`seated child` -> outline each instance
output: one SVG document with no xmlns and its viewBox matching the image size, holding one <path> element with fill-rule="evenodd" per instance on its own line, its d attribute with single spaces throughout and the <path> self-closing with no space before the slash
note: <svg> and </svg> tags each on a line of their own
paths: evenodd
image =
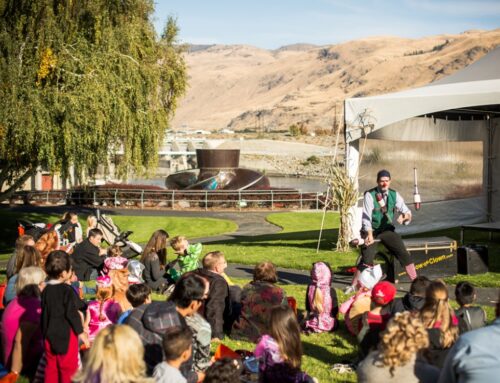
<svg viewBox="0 0 500 383">
<path fill-rule="evenodd" d="M 458 319 L 459 333 L 462 334 L 468 331 L 471 331 L 485 326 L 487 321 L 485 312 L 480 306 L 472 306 L 476 299 L 475 287 L 467 282 L 459 282 L 456 286 L 455 293 L 456 299 L 461 308 L 455 310 L 455 314 Z"/>
<path fill-rule="evenodd" d="M 306 331 L 315 332 L 326 332 L 334 330 L 337 327 L 338 323 L 336 318 L 338 314 L 338 306 L 337 295 L 335 289 L 331 287 L 331 281 L 332 273 L 328 264 L 324 262 L 315 262 L 311 271 L 311 275 L 312 283 L 307 287 L 306 307 L 308 318 L 304 326 Z"/>
<path fill-rule="evenodd" d="M 359 341 L 362 354 L 366 356 L 370 350 L 375 348 L 378 345 L 380 333 L 385 330 L 387 324 L 391 317 L 391 308 L 390 304 L 393 300 L 396 293 L 396 289 L 394 285 L 387 281 L 383 281 L 376 284 L 373 288 L 371 294 L 372 307 L 371 310 L 363 314 L 361 326 L 360 330 L 357 336 Z"/>
<path fill-rule="evenodd" d="M 171 246 L 178 255 L 177 259 L 179 263 L 180 271 L 178 274 L 172 267 L 169 271 L 169 274 L 175 282 L 177 281 L 181 275 L 187 272 L 193 271 L 199 268 L 199 264 L 198 259 L 201 254 L 202 250 L 202 244 L 200 243 L 190 245 L 186 238 L 182 236 L 176 236 L 171 241 Z"/>
<path fill-rule="evenodd" d="M 410 287 L 410 291 L 401 298 L 395 298 L 392 303 L 391 308 L 391 312 L 392 316 L 399 312 L 409 311 L 414 313 L 415 312 L 419 312 L 425 304 L 426 289 L 430 285 L 431 281 L 427 277 L 423 276 L 419 276 L 413 280 Z"/>
<path fill-rule="evenodd" d="M 120 270 L 127 269 L 128 262 L 127 258 L 122 257 L 123 252 L 119 246 L 114 245 L 107 249 L 107 257 L 104 262 L 103 273 L 108 274 L 110 270 Z"/>
<path fill-rule="evenodd" d="M 151 303 L 151 289 L 146 284 L 142 283 L 143 284 L 136 284 L 130 285 L 126 293 L 126 297 L 133 309 L 134 308 L 138 307 L 146 303 Z M 123 324 L 126 319 L 130 314 L 132 309 L 123 312 L 119 318 L 117 324 Z"/>
<path fill-rule="evenodd" d="M 153 376 L 157 383 L 185 383 L 187 381 L 180 371 L 180 366 L 190 358 L 192 353 L 192 334 L 189 328 L 174 327 L 170 327 L 165 330 L 162 344 L 165 356 L 165 360 L 154 368 Z"/>
<path fill-rule="evenodd" d="M 313 378 L 301 371 L 301 364 L 303 352 L 302 345 L 300 338 L 300 328 L 295 315 L 291 308 L 283 306 L 276 306 L 271 310 L 268 334 L 261 337 L 255 349 L 254 355 L 259 361 L 259 382 L 264 383 L 297 383 L 314 382 Z"/>
<path fill-rule="evenodd" d="M 344 318 L 347 328 L 351 334 L 356 335 L 358 334 L 360 327 L 362 315 L 370 310 L 371 306 L 371 290 L 378 282 L 382 276 L 382 270 L 380 265 L 368 268 L 362 271 L 357 280 L 358 291 L 352 297 L 340 305 L 339 311 L 344 314 Z"/>
<path fill-rule="evenodd" d="M 89 338 L 90 342 L 93 342 L 98 332 L 102 329 L 112 324 L 116 324 L 121 313 L 121 309 L 118 303 L 117 303 L 112 299 L 113 293 L 113 288 L 110 276 L 101 276 L 96 279 L 96 300 L 89 302 L 88 307 L 87 322 L 88 320 Z"/>
<path fill-rule="evenodd" d="M 240 382 L 241 372 L 242 374 L 242 368 L 238 360 L 230 358 L 223 358 L 216 361 L 207 369 L 205 378 L 203 382 L 206 383 L 231 383 Z"/>
<path fill-rule="evenodd" d="M 104 262 L 104 270 L 111 279 L 113 290 L 113 298 L 120 306 L 122 312 L 132 309 L 132 307 L 126 297 L 126 292 L 129 286 L 128 278 L 129 272 L 127 267 L 128 265 L 128 260 L 122 256 L 122 251 L 120 247 L 115 244 L 108 249 L 108 256 Z"/>
</svg>

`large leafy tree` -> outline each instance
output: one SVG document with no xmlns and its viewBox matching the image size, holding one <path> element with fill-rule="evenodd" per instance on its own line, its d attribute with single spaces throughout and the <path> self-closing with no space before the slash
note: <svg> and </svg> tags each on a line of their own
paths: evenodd
<svg viewBox="0 0 500 383">
<path fill-rule="evenodd" d="M 157 37 L 150 19 L 153 11 L 153 0 L 0 0 L 0 188 L 5 189 L 0 195 L 0 200 L 6 198 L 40 168 L 60 173 L 63 178 L 68 177 L 71 165 L 77 175 L 94 175 L 99 164 L 107 167 L 108 159 L 116 152 L 121 152 L 117 172 L 120 177 L 131 171 L 141 173 L 157 164 L 157 151 L 179 98 L 186 89 L 186 68 L 182 56 L 182 48 L 177 43 L 178 28 L 174 19 L 168 19 L 162 37 Z"/>
</svg>

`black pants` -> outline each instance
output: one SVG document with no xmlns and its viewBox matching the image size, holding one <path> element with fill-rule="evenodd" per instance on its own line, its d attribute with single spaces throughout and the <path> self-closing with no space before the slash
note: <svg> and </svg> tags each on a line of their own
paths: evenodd
<svg viewBox="0 0 500 383">
<path fill-rule="evenodd" d="M 404 267 L 412 263 L 409 252 L 407 251 L 400 235 L 393 231 L 387 230 L 389 231 L 384 231 L 374 236 L 374 239 L 379 239 L 384 246 L 397 258 L 403 267 Z M 366 265 L 372 265 L 377 251 L 378 244 L 377 242 L 367 246 L 361 246 L 361 261 L 357 268 L 361 271 L 366 268 Z"/>
</svg>

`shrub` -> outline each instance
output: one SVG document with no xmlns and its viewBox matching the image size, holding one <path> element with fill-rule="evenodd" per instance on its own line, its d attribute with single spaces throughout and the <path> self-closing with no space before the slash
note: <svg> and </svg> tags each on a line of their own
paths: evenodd
<svg viewBox="0 0 500 383">
<path fill-rule="evenodd" d="M 306 161 L 311 164 L 312 164 L 316 165 L 320 163 L 320 159 L 316 156 L 314 155 L 309 157 L 308 157 Z"/>
<path fill-rule="evenodd" d="M 291 136 L 295 137 L 300 135 L 301 134 L 300 129 L 296 124 L 291 124 L 289 128 L 289 133 L 290 131 Z"/>
</svg>

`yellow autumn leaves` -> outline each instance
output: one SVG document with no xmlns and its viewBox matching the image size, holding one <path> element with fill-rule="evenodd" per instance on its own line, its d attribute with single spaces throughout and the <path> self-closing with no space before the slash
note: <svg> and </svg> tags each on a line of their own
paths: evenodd
<svg viewBox="0 0 500 383">
<path fill-rule="evenodd" d="M 57 58 L 53 52 L 51 48 L 46 48 L 43 53 L 41 57 L 40 65 L 37 74 L 37 78 L 36 85 L 39 86 L 41 85 L 43 80 L 53 71 L 56 66 L 57 62 Z"/>
</svg>

